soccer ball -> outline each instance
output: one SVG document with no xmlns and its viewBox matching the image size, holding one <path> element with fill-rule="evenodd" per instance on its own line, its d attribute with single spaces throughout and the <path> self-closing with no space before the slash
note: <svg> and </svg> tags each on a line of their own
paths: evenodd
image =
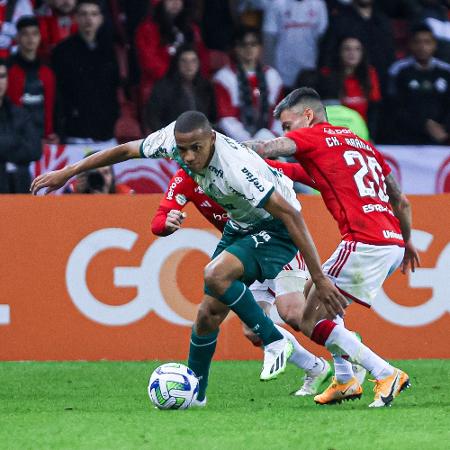
<svg viewBox="0 0 450 450">
<path fill-rule="evenodd" d="M 148 394 L 152 403 L 159 409 L 185 409 L 190 407 L 192 403 L 197 397 L 199 387 L 199 383 L 193 371 L 183 364 L 173 363 L 168 363 L 162 365 L 155 369 L 150 378 L 148 388 Z"/>
</svg>

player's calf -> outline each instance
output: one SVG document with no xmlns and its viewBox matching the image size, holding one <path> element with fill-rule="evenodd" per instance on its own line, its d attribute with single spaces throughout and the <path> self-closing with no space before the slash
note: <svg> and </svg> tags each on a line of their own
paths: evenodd
<svg viewBox="0 0 450 450">
<path fill-rule="evenodd" d="M 220 325 L 229 313 L 229 308 L 218 300 L 210 296 L 205 296 L 199 308 L 196 319 L 194 323 L 194 329 L 199 336 L 208 334 L 218 330 Z"/>
</svg>

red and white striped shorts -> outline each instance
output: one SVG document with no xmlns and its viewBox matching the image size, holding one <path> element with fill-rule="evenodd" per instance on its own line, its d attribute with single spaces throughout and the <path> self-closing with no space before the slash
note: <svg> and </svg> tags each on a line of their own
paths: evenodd
<svg viewBox="0 0 450 450">
<path fill-rule="evenodd" d="M 257 281 L 250 286 L 250 289 L 255 297 L 256 301 L 264 301 L 273 305 L 276 297 L 297 291 L 303 293 L 303 288 L 309 276 L 304 259 L 298 251 L 297 253 L 290 263 L 284 266 L 282 271 L 278 275 L 275 280 L 266 280 L 261 283 Z"/>
<path fill-rule="evenodd" d="M 324 273 L 331 279 L 338 288 L 349 300 L 358 302 L 366 306 L 370 307 L 386 278 L 399 267 L 403 259 L 404 253 L 404 248 L 394 245 L 388 245 L 384 246 L 367 244 L 351 241 L 342 241 L 328 260 L 324 263 L 323 268 Z"/>
</svg>

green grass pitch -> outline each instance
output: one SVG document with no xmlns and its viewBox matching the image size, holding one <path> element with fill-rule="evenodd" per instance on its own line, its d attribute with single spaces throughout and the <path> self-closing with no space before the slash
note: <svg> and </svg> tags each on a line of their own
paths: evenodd
<svg viewBox="0 0 450 450">
<path fill-rule="evenodd" d="M 0 362 L 0 449 L 225 449 L 343 449 L 414 449 L 429 450 L 450 448 L 450 360 L 394 361 L 411 375 L 412 387 L 398 397 L 391 408 L 370 409 L 366 406 L 372 401 L 372 384 L 366 381 L 364 394 L 361 400 L 333 406 L 319 406 L 314 404 L 311 398 L 297 398 L 287 395 L 300 385 L 300 372 L 292 366 L 277 380 L 262 384 L 258 379 L 260 365 L 259 361 L 215 362 L 212 369 L 207 408 L 182 411 L 161 411 L 153 409 L 146 392 L 149 375 L 160 362 L 68 362 L 64 363 Z"/>
</svg>

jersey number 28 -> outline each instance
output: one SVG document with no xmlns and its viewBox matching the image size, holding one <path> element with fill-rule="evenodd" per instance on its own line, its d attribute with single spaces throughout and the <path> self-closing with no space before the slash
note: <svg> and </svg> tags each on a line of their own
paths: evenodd
<svg viewBox="0 0 450 450">
<path fill-rule="evenodd" d="M 382 172 L 382 169 L 376 158 L 370 156 L 366 157 L 356 150 L 346 150 L 343 155 L 348 166 L 353 166 L 358 162 L 361 167 L 354 175 L 354 179 L 358 190 L 361 197 L 365 197 L 368 196 L 374 198 L 378 196 L 381 201 L 388 202 L 389 198 L 386 192 L 385 178 Z M 365 177 L 371 172 L 367 180 L 365 182 Z"/>
</svg>

